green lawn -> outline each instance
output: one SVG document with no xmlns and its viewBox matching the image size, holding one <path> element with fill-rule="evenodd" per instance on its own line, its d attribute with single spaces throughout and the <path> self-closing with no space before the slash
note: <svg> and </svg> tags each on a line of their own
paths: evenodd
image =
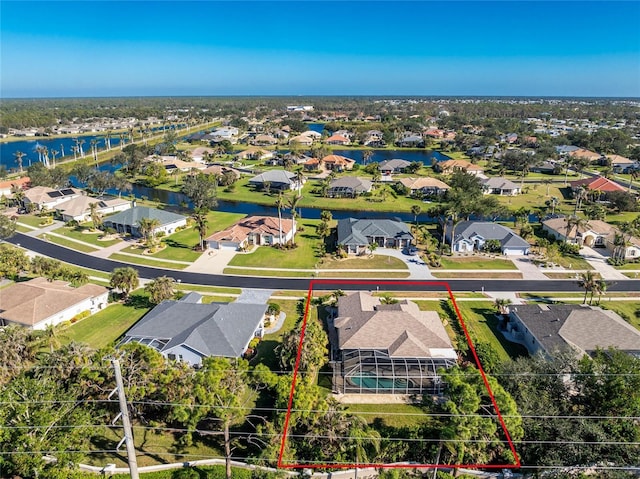
<svg viewBox="0 0 640 479">
<path fill-rule="evenodd" d="M 431 419 L 422 408 L 409 404 L 349 404 L 347 410 L 353 415 L 358 416 L 367 421 L 367 423 L 372 424 L 379 419 L 385 426 L 398 428 L 415 426 L 421 424 L 427 424 Z"/>
<path fill-rule="evenodd" d="M 104 233 L 101 231 L 86 233 L 83 231 L 90 231 L 90 227 L 81 225 L 77 227 L 70 227 L 64 226 L 53 231 L 53 233 L 74 239 L 100 247 L 106 247 L 120 242 L 120 239 L 114 239 L 106 241 L 100 241 L 99 239 Z"/>
<path fill-rule="evenodd" d="M 88 244 L 83 243 L 79 243 L 75 241 L 60 237 L 49 234 L 42 233 L 37 237 L 45 239 L 50 242 L 78 251 L 89 253 L 95 252 L 100 250 Z"/>
<path fill-rule="evenodd" d="M 372 257 L 352 257 L 345 259 L 334 260 L 334 259 L 324 261 L 318 266 L 323 269 L 383 269 L 408 269 L 406 263 L 398 258 L 384 255 L 375 255 Z"/>
<path fill-rule="evenodd" d="M 306 220 L 304 219 L 300 221 L 305 230 L 296 234 L 296 243 L 297 247 L 292 249 L 280 249 L 269 246 L 262 246 L 257 248 L 254 252 L 246 254 L 236 254 L 234 258 L 229 262 L 229 266 L 252 267 L 270 267 L 300 269 L 313 269 L 318 261 L 317 250 L 320 246 L 321 240 L 315 233 L 315 228 L 319 221 L 317 220 Z"/>
<path fill-rule="evenodd" d="M 16 224 L 16 231 L 19 232 L 24 233 L 28 233 L 35 230 L 26 226 L 20 224 Z"/>
<path fill-rule="evenodd" d="M 281 370 L 275 348 L 282 342 L 282 337 L 290 331 L 294 329 L 298 320 L 299 316 L 297 308 L 298 301 L 278 299 L 275 298 L 269 301 L 279 304 L 282 312 L 286 314 L 285 322 L 280 330 L 271 334 L 266 334 L 258 346 L 256 356 L 252 358 L 251 363 L 253 365 L 260 363 L 267 365 L 271 370 Z"/>
<path fill-rule="evenodd" d="M 150 309 L 146 308 L 138 308 L 117 303 L 110 305 L 103 310 L 68 327 L 64 332 L 64 338 L 65 342 L 75 341 L 86 344 L 97 349 L 106 346 L 115 341 L 144 315 Z"/>
<path fill-rule="evenodd" d="M 453 257 L 441 256 L 442 269 L 464 270 L 465 269 L 494 269 L 498 270 L 502 269 L 507 270 L 515 270 L 517 268 L 511 260 L 505 259 L 494 258 L 474 256 L 464 257 Z"/>
<path fill-rule="evenodd" d="M 226 229 L 234 224 L 242 218 L 243 218 L 247 215 L 240 213 L 233 213 L 227 212 L 211 211 L 207 216 L 209 234 Z"/>
<path fill-rule="evenodd" d="M 193 285 L 191 284 L 181 283 L 176 285 L 175 289 L 185 291 L 190 291 L 206 293 L 227 294 L 233 295 L 234 294 L 241 294 L 242 291 L 241 288 L 223 287 L 215 286 Z"/>
<path fill-rule="evenodd" d="M 36 228 L 40 228 L 41 227 L 40 223 L 42 223 L 44 219 L 44 218 L 38 216 L 32 215 L 18 215 L 17 218 L 17 222 L 25 224 Z"/>
<path fill-rule="evenodd" d="M 620 270 L 640 270 L 640 264 L 639 262 L 636 262 L 632 263 L 627 263 L 623 265 L 619 266 L 614 267 Z"/>
<path fill-rule="evenodd" d="M 113 260 L 119 261 L 125 263 L 130 263 L 156 267 L 156 268 L 180 270 L 185 268 L 189 265 L 185 264 L 175 263 L 164 261 L 151 259 L 148 257 L 137 256 L 133 256 L 117 253 L 113 253 L 109 258 Z"/>
<path fill-rule="evenodd" d="M 498 330 L 498 321 L 495 315 L 495 309 L 492 302 L 486 301 L 462 301 L 456 303 L 469 333 L 475 340 L 490 344 L 497 352 L 501 360 L 505 360 L 528 355 L 527 351 L 523 346 L 506 340 Z M 430 301 L 415 301 L 424 310 L 436 310 L 441 316 L 441 318 L 446 318 L 450 321 L 457 321 L 457 318 L 452 318 L 442 309 L 442 305 L 438 302 Z M 450 335 L 453 331 L 449 330 Z"/>
<path fill-rule="evenodd" d="M 369 272 L 365 270 L 358 272 L 320 272 L 318 277 L 323 278 L 353 278 L 357 279 L 366 278 L 397 279 L 408 278 L 411 274 L 408 272 Z"/>
<path fill-rule="evenodd" d="M 250 276 L 281 277 L 305 277 L 309 278 L 313 277 L 313 273 L 310 271 L 299 271 L 277 270 L 276 271 L 270 270 L 259 270 L 247 268 L 225 268 L 222 274 L 229 275 Z"/>
</svg>

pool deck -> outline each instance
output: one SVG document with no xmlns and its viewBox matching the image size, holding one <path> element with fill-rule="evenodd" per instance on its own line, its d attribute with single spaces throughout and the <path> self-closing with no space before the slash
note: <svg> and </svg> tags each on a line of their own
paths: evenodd
<svg viewBox="0 0 640 479">
<path fill-rule="evenodd" d="M 411 395 L 387 394 L 332 394 L 333 398 L 339 402 L 345 404 L 410 404 L 415 403 L 415 396 Z"/>
</svg>

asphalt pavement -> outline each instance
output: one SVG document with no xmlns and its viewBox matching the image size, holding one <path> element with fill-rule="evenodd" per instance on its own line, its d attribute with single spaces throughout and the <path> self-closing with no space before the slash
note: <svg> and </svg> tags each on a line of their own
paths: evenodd
<svg viewBox="0 0 640 479">
<path fill-rule="evenodd" d="M 255 277 L 212 274 L 173 270 L 139 265 L 135 265 L 98 257 L 76 251 L 17 232 L 8 242 L 49 257 L 82 267 L 108 272 L 118 267 L 129 266 L 136 268 L 141 278 L 151 279 L 163 275 L 168 275 L 184 283 L 232 287 L 266 289 L 307 290 L 313 280 L 315 289 L 326 290 L 359 290 L 381 286 L 386 290 L 395 291 L 444 289 L 448 287 L 454 292 L 483 291 L 515 291 L 519 292 L 574 291 L 583 291 L 575 280 L 551 280 L 484 279 L 410 280 L 388 280 L 384 281 L 364 280 L 338 280 L 328 279 L 324 280 L 301 278 Z M 628 279 L 611 282 L 608 287 L 608 291 L 631 291 L 636 292 L 640 290 L 640 281 Z"/>
</svg>

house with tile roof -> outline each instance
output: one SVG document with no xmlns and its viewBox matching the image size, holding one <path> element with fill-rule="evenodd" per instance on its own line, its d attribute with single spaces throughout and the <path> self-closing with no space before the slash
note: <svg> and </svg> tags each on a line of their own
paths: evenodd
<svg viewBox="0 0 640 479">
<path fill-rule="evenodd" d="M 475 251 L 482 251 L 486 242 L 490 240 L 495 240 L 499 241 L 502 254 L 507 255 L 527 255 L 531 247 L 529 243 L 515 233 L 510 229 L 497 223 L 476 221 L 463 221 L 454 226 L 448 226 L 445 239 L 448 244 L 452 245 L 452 252 L 459 253 L 471 253 Z M 451 239 L 452 232 L 454 235 L 453 242 Z"/>
<path fill-rule="evenodd" d="M 320 167 L 327 170 L 340 172 L 344 171 L 348 171 L 352 170 L 356 162 L 355 160 L 343 156 L 331 154 L 324 157 L 320 160 Z"/>
<path fill-rule="evenodd" d="M 55 209 L 56 206 L 82 194 L 81 190 L 74 188 L 55 189 L 44 186 L 36 186 L 25 190 L 23 202 L 24 205 L 33 204 L 37 210 L 49 209 L 50 210 Z"/>
<path fill-rule="evenodd" d="M 508 307 L 509 313 L 505 336 L 509 340 L 525 345 L 531 355 L 542 354 L 549 359 L 560 353 L 570 351 L 580 357 L 592 354 L 598 349 L 614 348 L 640 357 L 640 332 L 612 311 L 593 306 L 572 304 L 529 304 L 525 305 L 512 305 Z"/>
<path fill-rule="evenodd" d="M 56 214 L 65 222 L 74 221 L 83 222 L 89 220 L 91 216 L 90 209 L 92 204 L 96 203 L 96 210 L 99 215 L 105 215 L 125 210 L 131 207 L 131 203 L 128 199 L 106 196 L 96 197 L 92 197 L 85 195 L 81 195 L 64 202 L 55 207 Z"/>
<path fill-rule="evenodd" d="M 3 289 L 0 295 L 0 325 L 16 324 L 36 330 L 43 330 L 50 326 L 54 326 L 66 321 L 70 321 L 75 317 L 86 312 L 92 315 L 108 305 L 108 292 L 107 288 L 93 284 L 88 284 L 75 288 L 70 286 L 68 282 L 58 280 L 50 281 L 45 278 L 39 277 L 31 280 L 13 284 Z"/>
<path fill-rule="evenodd" d="M 135 342 L 154 348 L 168 359 L 180 360 L 192 365 L 199 365 L 204 358 L 211 356 L 231 358 L 239 358 L 244 355 L 253 337 L 262 337 L 264 333 L 264 320 L 267 308 L 267 304 L 233 303 L 202 303 L 202 296 L 197 293 L 191 293 L 178 301 L 166 300 L 156 306 L 126 332 L 120 345 Z"/>
<path fill-rule="evenodd" d="M 182 215 L 167 211 L 149 207 L 141 206 L 134 206 L 128 209 L 107 217 L 103 221 L 103 225 L 108 228 L 113 228 L 118 232 L 138 237 L 142 236 L 139 231 L 140 221 L 145 218 L 158 220 L 159 226 L 153 230 L 153 234 L 156 235 L 161 232 L 168 234 L 174 233 L 178 227 L 186 227 L 187 217 Z"/>
<path fill-rule="evenodd" d="M 26 190 L 30 184 L 30 179 L 27 175 L 26 177 L 17 178 L 9 180 L 0 181 L 0 196 L 12 197 L 12 190 L 17 189 Z"/>
<path fill-rule="evenodd" d="M 416 178 L 403 178 L 398 180 L 398 182 L 410 189 L 412 196 L 420 195 L 429 197 L 434 196 L 440 196 L 450 189 L 450 186 L 438 179 L 431 177 L 420 177 Z"/>
<path fill-rule="evenodd" d="M 337 228 L 337 244 L 342 246 L 348 254 L 364 254 L 372 243 L 376 244 L 380 247 L 394 248 L 401 249 L 410 246 L 413 238 L 408 226 L 404 223 L 399 221 L 388 219 L 366 219 L 346 218 L 338 221 Z"/>
<path fill-rule="evenodd" d="M 206 238 L 206 243 L 210 249 L 229 249 L 238 250 L 245 249 L 254 245 L 259 246 L 280 244 L 280 225 L 282 229 L 282 243 L 285 244 L 291 241 L 296 229 L 296 225 L 293 220 L 283 218 L 280 223 L 277 217 L 263 216 L 248 216 L 225 230 L 217 232 Z"/>
<path fill-rule="evenodd" d="M 368 292 L 358 291 L 339 298 L 337 306 L 337 317 L 330 323 L 331 363 L 333 367 L 333 389 L 342 394 L 439 394 L 442 386 L 437 370 L 455 365 L 457 356 L 440 318 L 435 311 L 421 311 L 413 301 L 404 300 L 391 304 L 382 304 L 379 298 Z"/>
<path fill-rule="evenodd" d="M 370 192 L 372 190 L 373 184 L 370 180 L 362 178 L 352 177 L 348 176 L 346 177 L 336 178 L 329 183 L 329 187 L 326 196 L 334 198 L 346 197 L 353 198 L 359 195 Z"/>
<path fill-rule="evenodd" d="M 566 217 L 560 217 L 556 218 L 552 218 L 542 221 L 542 230 L 557 240 L 583 245 L 594 248 L 605 248 L 610 255 L 615 252 L 621 258 L 627 260 L 640 258 L 640 238 L 624 236 L 627 241 L 624 247 L 624 251 L 617 250 L 619 245 L 615 237 L 622 237 L 622 232 L 614 226 L 600 220 L 589 220 L 586 224 L 577 226 L 573 225 L 568 229 L 568 221 Z"/>
<path fill-rule="evenodd" d="M 594 152 L 584 148 L 579 148 L 568 153 L 571 158 L 578 159 L 584 159 L 590 162 L 594 162 L 599 160 L 602 156 L 601 154 Z"/>
<path fill-rule="evenodd" d="M 338 145 L 345 146 L 350 144 L 350 140 L 346 137 L 338 134 L 333 134 L 325 140 L 325 143 L 331 145 Z"/>
<path fill-rule="evenodd" d="M 624 187 L 613 181 L 602 176 L 593 176 L 569 182 L 573 191 L 583 187 L 591 191 L 598 191 L 604 194 L 615 191 L 627 191 Z"/>
<path fill-rule="evenodd" d="M 443 174 L 447 175 L 452 174 L 456 171 L 460 171 L 478 176 L 483 174 L 485 169 L 468 161 L 462 160 L 453 159 L 436 163 L 435 168 Z"/>
</svg>

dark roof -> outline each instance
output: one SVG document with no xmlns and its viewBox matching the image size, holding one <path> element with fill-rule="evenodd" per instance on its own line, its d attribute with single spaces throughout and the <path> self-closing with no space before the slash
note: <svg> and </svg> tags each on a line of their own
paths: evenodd
<svg viewBox="0 0 640 479">
<path fill-rule="evenodd" d="M 386 160 L 379 163 L 380 170 L 386 170 L 391 169 L 389 170 L 403 169 L 411 165 L 409 161 L 401 159 L 389 159 L 391 160 Z"/>
<path fill-rule="evenodd" d="M 329 189 L 350 189 L 356 192 L 364 192 L 369 191 L 372 187 L 372 183 L 370 180 L 347 176 L 345 177 L 338 178 L 330 182 Z"/>
<path fill-rule="evenodd" d="M 640 352 L 640 332 L 627 323 L 612 311 L 606 311 L 594 306 L 570 304 L 529 304 L 509 307 L 511 313 L 516 315 L 546 351 L 550 354 L 561 351 L 574 349 L 582 353 L 590 353 L 599 348 L 605 349 L 611 347 L 630 352 L 636 353 Z"/>
<path fill-rule="evenodd" d="M 371 237 L 375 236 L 388 238 L 405 239 L 412 240 L 413 236 L 405 223 L 388 219 L 363 219 L 347 218 L 338 221 L 337 227 L 338 239 L 338 244 L 350 244 L 365 245 L 369 244 L 367 237 Z"/>
<path fill-rule="evenodd" d="M 217 303 L 203 304 L 192 302 L 195 297 L 185 297 L 187 301 L 164 301 L 158 305 L 126 332 L 123 342 L 138 341 L 148 345 L 162 352 L 183 345 L 205 356 L 240 357 L 244 352 L 244 347 L 252 337 L 267 309 L 266 304 L 226 303 Z"/>
<path fill-rule="evenodd" d="M 295 174 L 284 170 L 269 170 L 265 172 L 254 177 L 249 180 L 249 183 L 259 183 L 261 184 L 267 182 L 273 183 L 290 184 L 292 183 L 296 176 Z"/>
<path fill-rule="evenodd" d="M 138 226 L 141 219 L 146 218 L 156 219 L 160 222 L 160 226 L 166 225 L 186 218 L 185 216 L 170 212 L 149 207 L 141 206 L 136 206 L 127 210 L 120 212 L 108 217 L 103 221 L 106 223 L 121 224 L 132 226 Z"/>
<path fill-rule="evenodd" d="M 508 247 L 513 248 L 529 248 L 530 244 L 523 239 L 508 228 L 496 223 L 488 222 L 464 221 L 456 225 L 454 243 L 464 239 L 468 240 L 476 235 L 480 236 L 485 240 L 499 240 L 502 248 Z"/>
</svg>

